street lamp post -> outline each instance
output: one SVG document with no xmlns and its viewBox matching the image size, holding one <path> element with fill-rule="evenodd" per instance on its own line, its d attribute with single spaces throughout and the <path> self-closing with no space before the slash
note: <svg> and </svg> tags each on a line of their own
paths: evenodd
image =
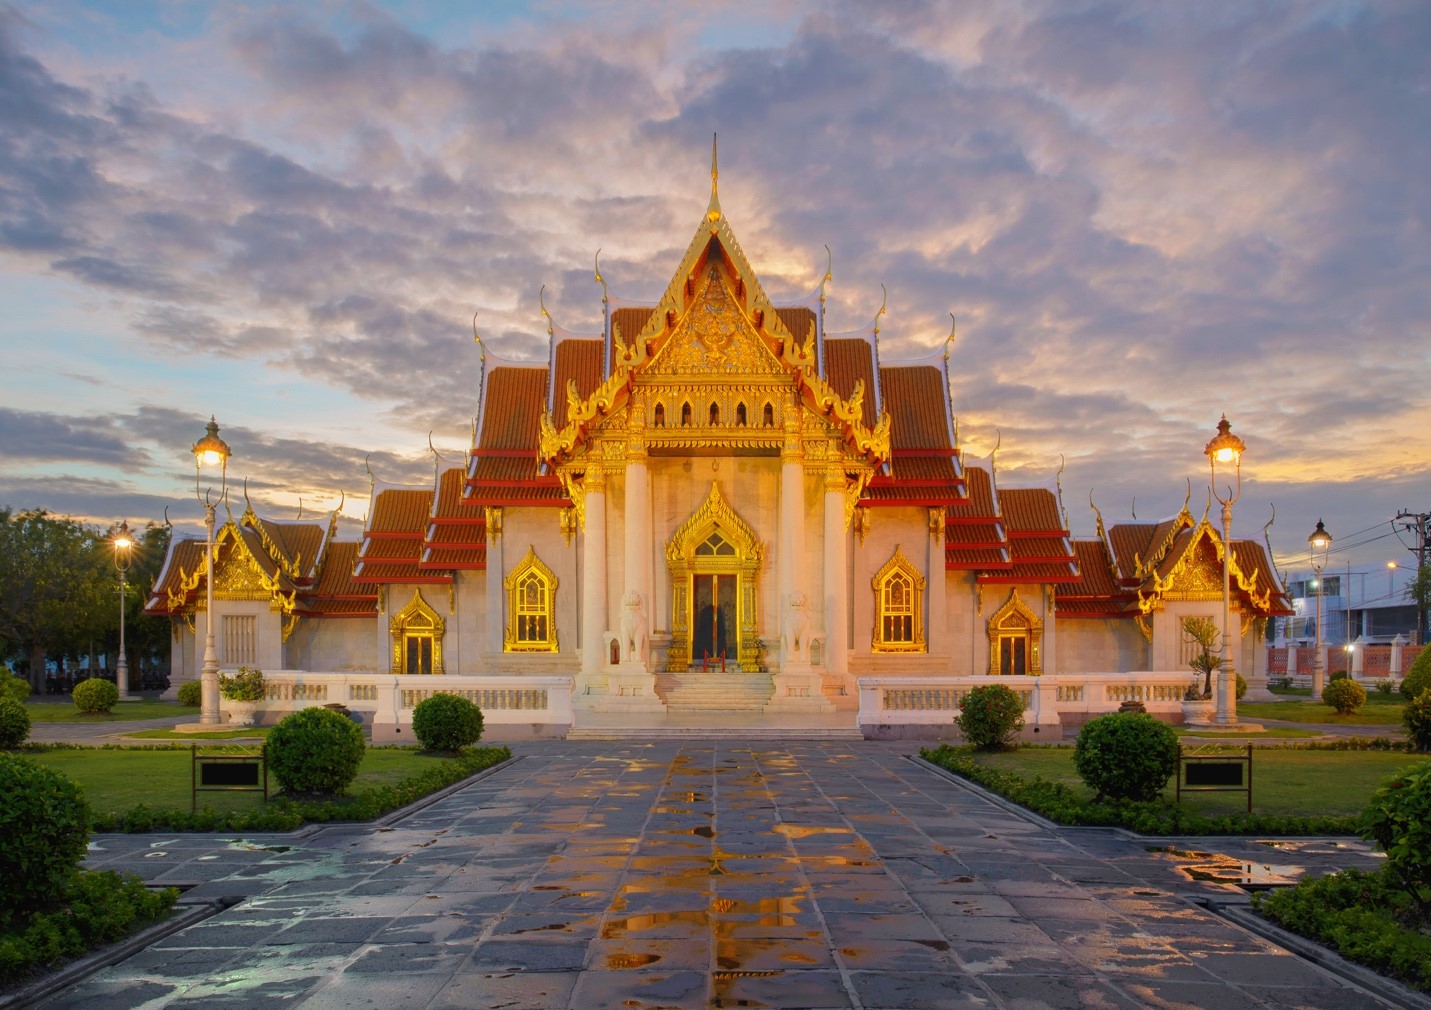
<svg viewBox="0 0 1431 1010">
<path fill-rule="evenodd" d="M 126 521 L 122 521 L 113 538 L 114 562 L 120 578 L 119 593 L 119 647 L 116 668 L 116 684 L 119 700 L 129 700 L 125 629 L 127 594 L 127 569 L 130 563 L 130 554 L 133 544 Z"/>
<path fill-rule="evenodd" d="M 213 622 L 214 535 L 217 506 L 226 496 L 226 469 L 230 451 L 228 446 L 218 435 L 219 428 L 213 416 L 206 427 L 206 435 L 193 445 L 196 467 L 196 496 L 205 509 L 206 543 L 206 581 L 205 648 L 201 680 L 201 724 L 216 724 L 220 722 L 219 701 L 219 666 L 216 653 Z M 211 486 L 201 489 L 201 478 L 204 467 L 219 467 L 219 495 L 214 497 Z"/>
<path fill-rule="evenodd" d="M 1321 576 L 1327 560 L 1332 537 L 1324 526 L 1323 521 L 1319 519 L 1314 531 L 1308 538 L 1310 563 L 1315 575 L 1317 587 L 1317 612 L 1315 628 L 1315 651 L 1313 665 L 1313 681 L 1312 702 L 1320 702 L 1325 683 L 1325 662 L 1323 654 L 1322 631 L 1324 584 Z"/>
<path fill-rule="evenodd" d="M 1204 450 L 1210 461 L 1210 480 L 1212 492 L 1222 506 L 1223 603 L 1222 620 L 1222 653 L 1214 718 L 1214 725 L 1233 725 L 1237 723 L 1236 700 L 1236 675 L 1230 653 L 1230 602 L 1231 528 L 1232 506 L 1240 496 L 1240 458 L 1246 447 L 1244 442 L 1230 432 L 1230 425 L 1224 413 L 1217 427 L 1218 434 L 1208 442 Z M 1234 470 L 1235 482 L 1227 487 L 1226 496 L 1218 491 L 1218 468 L 1221 463 L 1224 478 L 1229 464 Z"/>
</svg>

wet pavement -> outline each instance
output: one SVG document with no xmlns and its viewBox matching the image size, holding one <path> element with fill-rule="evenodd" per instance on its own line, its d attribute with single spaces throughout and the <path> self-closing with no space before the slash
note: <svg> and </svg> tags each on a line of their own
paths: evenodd
<svg viewBox="0 0 1431 1010">
<path fill-rule="evenodd" d="M 822 741 L 785 744 L 687 741 L 663 743 L 535 743 L 514 747 L 515 761 L 388 826 L 334 826 L 293 836 L 97 835 L 88 865 L 134 871 L 151 880 L 193 884 L 185 896 L 242 899 L 53 997 L 42 1006 L 99 1008 L 257 1006 L 623 1010 L 667 1008 L 850 1008 L 908 1010 L 1183 1007 L 1357 1010 L 1391 1005 L 1226 920 L 1197 901 L 1246 903 L 1242 882 L 1276 883 L 1308 872 L 1376 862 L 1356 840 L 1205 839 L 1151 842 L 1111 830 L 1050 829 L 905 756 L 910 745 Z"/>
</svg>

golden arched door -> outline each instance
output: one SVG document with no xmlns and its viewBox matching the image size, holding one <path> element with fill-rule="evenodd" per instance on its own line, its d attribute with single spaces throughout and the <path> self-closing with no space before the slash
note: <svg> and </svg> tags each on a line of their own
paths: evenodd
<svg viewBox="0 0 1431 1010">
<path fill-rule="evenodd" d="M 737 663 L 745 670 L 759 669 L 761 656 L 757 624 L 756 579 L 760 563 L 760 545 L 749 526 L 723 501 L 714 483 L 706 501 L 676 532 L 666 550 L 672 590 L 672 640 L 668 655 L 667 669 L 679 672 L 708 660 Z"/>
</svg>

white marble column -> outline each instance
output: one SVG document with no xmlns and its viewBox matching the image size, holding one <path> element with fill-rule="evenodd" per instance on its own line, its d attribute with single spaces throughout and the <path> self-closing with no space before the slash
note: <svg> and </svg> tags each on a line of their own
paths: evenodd
<svg viewBox="0 0 1431 1010">
<path fill-rule="evenodd" d="M 804 529 L 807 518 L 805 514 L 803 461 L 788 448 L 782 462 L 779 510 L 779 528 L 780 540 L 778 553 L 779 617 L 778 625 L 781 635 L 781 647 L 778 665 L 773 678 L 774 690 L 766 711 L 829 712 L 834 706 L 824 695 L 822 676 L 811 667 L 807 650 L 802 656 L 789 646 L 795 630 L 791 622 L 792 596 L 798 592 L 808 601 L 807 580 L 801 576 L 801 566 L 805 559 Z"/>
<path fill-rule="evenodd" d="M 583 510 L 584 526 L 582 534 L 582 571 L 581 680 L 577 695 L 585 695 L 599 686 L 602 667 L 607 661 L 603 636 L 609 625 L 609 610 L 607 602 L 607 541 L 606 498 L 604 481 L 587 471 Z"/>
<path fill-rule="evenodd" d="M 638 637 L 640 654 L 627 657 L 625 643 L 621 647 L 621 661 L 614 672 L 607 676 L 607 693 L 598 707 L 602 710 L 662 712 L 665 707 L 655 692 L 655 679 L 648 666 L 649 647 L 644 644 L 651 627 L 651 550 L 653 525 L 649 471 L 643 454 L 626 462 L 623 501 L 623 596 L 615 618 L 616 630 L 620 638 L 625 639 L 629 610 L 627 605 L 634 595 L 640 599 L 639 614 L 642 632 Z"/>
<path fill-rule="evenodd" d="M 848 677 L 849 667 L 848 591 L 849 579 L 847 546 L 848 536 L 845 520 L 844 472 L 837 471 L 827 476 L 824 498 L 824 623 L 825 627 L 824 664 L 829 673 L 842 679 Z M 847 684 L 845 689 L 853 694 L 854 684 Z"/>
<path fill-rule="evenodd" d="M 944 507 L 933 507 L 928 509 L 928 524 L 925 604 L 926 610 L 924 627 L 927 652 L 932 655 L 947 654 L 948 647 L 949 621 L 947 597 L 947 575 L 944 556 L 944 544 L 946 511 Z"/>
</svg>

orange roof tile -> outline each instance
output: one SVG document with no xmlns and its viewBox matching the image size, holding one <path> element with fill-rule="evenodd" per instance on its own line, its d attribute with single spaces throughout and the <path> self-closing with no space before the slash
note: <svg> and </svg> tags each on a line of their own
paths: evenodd
<svg viewBox="0 0 1431 1010">
<path fill-rule="evenodd" d="M 842 398 L 849 399 L 857 381 L 863 380 L 867 419 L 877 420 L 870 408 L 874 406 L 875 387 L 874 382 L 874 349 L 869 341 L 859 338 L 837 338 L 826 340 L 824 345 L 826 380 Z"/>
<path fill-rule="evenodd" d="M 964 486 L 967 501 L 956 508 L 950 509 L 948 516 L 950 523 L 975 522 L 982 522 L 997 518 L 997 512 L 994 506 L 993 485 L 988 471 L 979 466 L 965 466 L 963 473 Z"/>
<path fill-rule="evenodd" d="M 806 306 L 776 307 L 775 312 L 781 322 L 797 343 L 803 345 L 816 325 L 816 317 L 814 312 Z"/>
<path fill-rule="evenodd" d="M 426 528 L 432 505 L 433 491 L 429 489 L 386 488 L 378 493 L 374 502 L 372 516 L 365 534 L 368 537 L 385 534 L 411 534 L 421 537 Z"/>
<path fill-rule="evenodd" d="M 265 519 L 254 515 L 260 528 L 286 565 L 296 568 L 304 578 L 312 578 L 326 535 L 324 524 L 295 520 L 284 521 Z"/>
<path fill-rule="evenodd" d="M 999 497 L 1002 514 L 1011 538 L 1028 533 L 1067 535 L 1055 495 L 1049 490 L 1042 488 L 1001 488 Z"/>
<path fill-rule="evenodd" d="M 946 449 L 953 453 L 948 422 L 948 397 L 942 372 L 932 365 L 911 366 L 881 366 L 880 381 L 884 409 L 891 416 L 891 443 L 893 449 Z"/>
<path fill-rule="evenodd" d="M 559 430 L 566 426 L 568 404 L 566 392 L 570 381 L 575 382 L 579 396 L 584 400 L 599 386 L 602 380 L 602 341 L 598 339 L 564 339 L 555 348 L 555 377 L 551 390 L 552 413 L 555 426 Z M 536 440 L 528 443 L 535 456 Z"/>
<path fill-rule="evenodd" d="M 656 311 L 655 307 L 624 306 L 613 309 L 611 313 L 611 320 L 613 341 L 619 338 L 621 344 L 628 345 L 640 334 Z"/>
<path fill-rule="evenodd" d="M 145 614 L 162 615 L 171 613 L 168 599 L 169 593 L 180 591 L 184 576 L 190 577 L 205 565 L 205 540 L 181 537 L 177 537 L 171 540 L 164 564 L 150 592 L 150 596 L 145 608 Z"/>
<path fill-rule="evenodd" d="M 548 371 L 544 366 L 523 367 L 502 365 L 493 368 L 487 379 L 485 399 L 483 403 L 478 451 L 496 449 L 523 450 L 535 458 L 539 437 L 540 418 L 545 409 Z M 566 392 L 560 391 L 560 397 L 564 400 Z"/>
</svg>

